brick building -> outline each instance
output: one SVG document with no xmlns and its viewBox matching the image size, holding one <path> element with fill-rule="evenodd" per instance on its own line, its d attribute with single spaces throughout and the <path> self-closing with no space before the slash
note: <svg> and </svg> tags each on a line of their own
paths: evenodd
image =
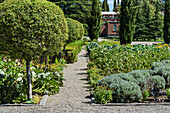
<svg viewBox="0 0 170 113">
<path fill-rule="evenodd" d="M 100 36 L 104 37 L 115 36 L 119 36 L 118 29 L 119 31 L 120 19 L 117 15 L 117 13 L 113 12 L 103 12 L 101 13 L 102 15 L 102 21 L 103 23 L 102 24 Z"/>
</svg>

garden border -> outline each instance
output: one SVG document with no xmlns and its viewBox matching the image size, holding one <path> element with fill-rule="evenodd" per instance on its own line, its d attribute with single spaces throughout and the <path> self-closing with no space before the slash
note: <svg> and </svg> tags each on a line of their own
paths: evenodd
<svg viewBox="0 0 170 113">
<path fill-rule="evenodd" d="M 115 103 L 101 104 L 91 103 L 92 106 L 149 106 L 162 105 L 167 105 L 168 106 L 169 105 L 170 107 L 170 102 L 163 102 L 159 103 Z"/>
<path fill-rule="evenodd" d="M 0 104 L 0 106 L 43 106 L 45 103 L 48 97 L 48 95 L 44 95 L 40 101 L 40 103 L 38 104 Z"/>
</svg>

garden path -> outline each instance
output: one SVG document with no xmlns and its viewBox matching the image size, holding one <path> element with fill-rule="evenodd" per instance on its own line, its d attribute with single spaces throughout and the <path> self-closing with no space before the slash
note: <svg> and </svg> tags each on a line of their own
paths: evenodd
<svg viewBox="0 0 170 113">
<path fill-rule="evenodd" d="M 66 80 L 64 84 L 64 88 L 63 86 L 58 94 L 49 96 L 44 106 L 0 106 L 0 113 L 63 113 L 67 112 L 69 113 L 71 112 L 82 113 L 131 113 L 170 113 L 170 106 L 164 106 L 160 105 L 152 106 L 94 106 L 90 104 L 91 100 L 88 98 L 89 94 L 89 88 L 88 90 L 89 85 L 87 83 L 87 76 L 88 76 L 86 72 L 87 66 L 87 61 L 88 57 L 86 55 L 85 47 L 83 47 L 82 51 L 79 53 L 77 62 L 72 64 L 67 64 L 67 66 L 64 70 L 64 76 Z"/>
</svg>

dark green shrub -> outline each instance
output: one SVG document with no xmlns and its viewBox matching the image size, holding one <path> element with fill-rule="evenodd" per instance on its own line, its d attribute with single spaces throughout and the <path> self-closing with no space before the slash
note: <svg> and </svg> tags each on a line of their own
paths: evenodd
<svg viewBox="0 0 170 113">
<path fill-rule="evenodd" d="M 154 75 L 156 76 L 152 76 L 150 79 L 150 83 L 151 81 L 152 85 L 154 88 L 165 89 L 165 81 L 164 77 L 158 76 L 160 75 Z"/>
<path fill-rule="evenodd" d="M 30 64 L 31 60 L 39 58 L 40 56 L 47 55 L 51 55 L 55 54 L 55 52 L 61 49 L 67 39 L 68 35 L 68 29 L 66 19 L 65 19 L 63 11 L 57 6 L 53 3 L 49 2 L 45 0 L 6 0 L 0 4 L 0 43 L 1 41 L 0 46 L 1 50 L 3 50 L 7 51 L 10 56 L 17 59 L 25 59 L 27 63 L 26 63 L 28 83 L 28 99 L 33 97 L 32 96 L 32 86 L 31 81 Z"/>
</svg>

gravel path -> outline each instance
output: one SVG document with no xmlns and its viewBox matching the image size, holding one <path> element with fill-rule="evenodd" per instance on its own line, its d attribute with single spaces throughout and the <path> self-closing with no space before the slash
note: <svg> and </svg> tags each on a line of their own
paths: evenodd
<svg viewBox="0 0 170 113">
<path fill-rule="evenodd" d="M 88 76 L 86 72 L 87 66 L 87 61 L 86 52 L 83 46 L 83 50 L 79 53 L 77 62 L 73 64 L 67 64 L 67 66 L 64 70 L 64 77 L 66 78 L 66 82 L 64 83 L 64 87 L 61 88 L 60 93 L 48 97 L 46 104 L 43 106 L 0 106 L 0 113 L 63 113 L 68 112 L 68 113 L 72 112 L 77 113 L 170 113 L 170 106 L 164 106 L 160 105 L 154 106 L 93 106 L 89 103 L 91 103 L 91 99 L 87 98 L 89 95 L 88 87 L 90 86 L 87 83 L 87 76 Z"/>
</svg>

